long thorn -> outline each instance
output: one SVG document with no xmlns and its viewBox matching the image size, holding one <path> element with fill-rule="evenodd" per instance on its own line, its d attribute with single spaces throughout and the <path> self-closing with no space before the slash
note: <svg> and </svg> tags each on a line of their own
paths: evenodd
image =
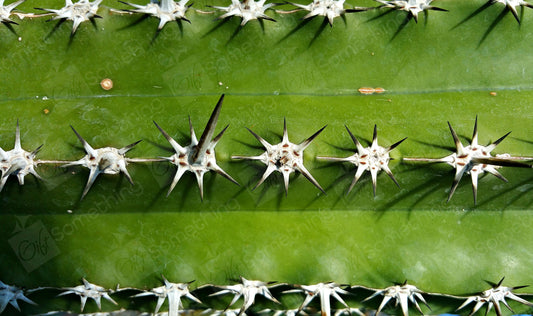
<svg viewBox="0 0 533 316">
<path fill-rule="evenodd" d="M 213 137 L 216 126 L 220 112 L 223 100 L 225 95 L 223 93 L 218 101 L 202 134 L 198 143 L 197 148 L 192 157 L 192 162 L 196 162 L 200 156 L 200 155 L 204 155 L 210 144 Z"/>
<path fill-rule="evenodd" d="M 309 137 L 304 141 L 298 145 L 298 149 L 303 150 L 320 134 L 327 126 L 327 125 L 320 129 L 312 135 Z"/>
<path fill-rule="evenodd" d="M 387 151 L 389 152 L 391 151 L 399 145 L 408 138 L 406 137 L 404 138 L 390 146 L 389 147 Z"/>
<path fill-rule="evenodd" d="M 448 125 L 452 135 L 456 147 L 457 153 L 458 156 L 462 156 L 464 153 L 463 146 L 456 133 L 449 122 L 448 121 Z"/>
</svg>

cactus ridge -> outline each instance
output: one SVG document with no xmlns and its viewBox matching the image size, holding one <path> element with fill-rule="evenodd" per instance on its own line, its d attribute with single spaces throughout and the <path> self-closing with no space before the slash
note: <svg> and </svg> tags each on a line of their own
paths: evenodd
<svg viewBox="0 0 533 316">
<path fill-rule="evenodd" d="M 376 315 L 390 302 L 395 302 L 395 308 L 399 305 L 403 316 L 409 316 L 409 305 L 412 304 L 420 314 L 425 315 L 418 302 L 422 302 L 431 311 L 430 305 L 423 296 L 451 298 L 460 301 L 464 301 L 456 310 L 461 310 L 471 303 L 476 302 L 470 315 L 475 313 L 487 303 L 487 313 L 494 307 L 497 315 L 502 316 L 501 303 L 513 312 L 505 298 L 533 308 L 533 303 L 520 296 L 531 296 L 531 294 L 517 294 L 513 291 L 528 286 L 518 286 L 510 287 L 502 286 L 504 277 L 497 283 L 490 283 L 492 288 L 471 296 L 460 296 L 443 293 L 432 293 L 423 291 L 412 285 L 405 282 L 382 289 L 371 288 L 359 285 L 343 285 L 332 282 L 320 283 L 313 285 L 304 285 L 248 280 L 241 276 L 240 283 L 229 285 L 221 285 L 205 284 L 192 291 L 188 288 L 194 281 L 183 283 L 172 283 L 162 276 L 165 285 L 148 290 L 126 287 L 110 289 L 91 283 L 84 278 L 82 280 L 83 284 L 78 286 L 61 288 L 45 287 L 24 290 L 16 286 L 7 285 L 0 281 L 0 315 L 5 309 L 6 305 L 10 304 L 20 311 L 17 300 L 21 300 L 32 305 L 38 304 L 24 296 L 38 291 L 47 290 L 63 291 L 57 295 L 77 294 L 81 300 L 81 312 L 83 312 L 88 298 L 93 299 L 101 311 L 101 297 L 116 305 L 120 305 L 110 296 L 125 291 L 141 292 L 129 297 L 134 298 L 148 296 L 156 296 L 157 302 L 154 314 L 158 314 L 165 300 L 169 300 L 168 316 L 176 316 L 185 312 L 196 311 L 211 315 L 244 315 L 255 303 L 256 296 L 260 294 L 281 307 L 274 310 L 262 310 L 260 314 L 273 315 L 285 314 L 290 315 L 304 314 L 316 312 L 314 307 L 308 306 L 315 297 L 319 297 L 321 315 L 330 316 L 335 307 L 331 305 L 330 299 L 334 298 L 345 307 L 336 310 L 335 315 L 339 315 L 345 312 L 363 315 L 360 308 L 350 307 L 339 294 L 344 296 L 355 295 L 349 290 L 358 289 L 373 293 L 365 299 L 360 300 L 360 305 L 379 296 L 383 298 L 377 310 Z M 194 292 L 203 292 L 208 288 L 211 293 L 205 298 L 227 294 L 235 295 L 232 300 L 224 311 L 218 311 L 202 302 Z M 280 293 L 274 292 L 279 296 L 286 294 L 302 292 L 306 296 L 298 308 L 284 310 L 282 304 L 270 291 L 279 287 L 288 288 Z M 181 301 L 181 297 L 185 297 L 196 303 L 193 309 L 185 310 Z M 229 309 L 243 296 L 242 306 L 237 309 Z"/>
</svg>

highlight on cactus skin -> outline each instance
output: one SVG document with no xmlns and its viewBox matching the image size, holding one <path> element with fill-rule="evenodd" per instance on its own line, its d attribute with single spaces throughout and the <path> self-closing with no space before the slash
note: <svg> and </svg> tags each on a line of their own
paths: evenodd
<svg viewBox="0 0 533 316">
<path fill-rule="evenodd" d="M 256 295 L 261 295 L 274 302 L 278 304 L 281 304 L 276 298 L 272 296 L 267 285 L 270 283 L 256 280 L 248 280 L 241 276 L 240 278 L 241 282 L 240 284 L 231 285 L 223 286 L 214 286 L 222 289 L 223 290 L 214 293 L 209 296 L 214 296 L 226 294 L 235 294 L 231 302 L 228 306 L 229 309 L 242 295 L 244 301 L 242 306 L 239 311 L 238 316 L 242 315 L 254 304 Z"/>
<path fill-rule="evenodd" d="M 248 22 L 252 20 L 267 20 L 271 21 L 276 22 L 274 19 L 265 14 L 266 10 L 276 5 L 275 3 L 271 3 L 265 4 L 266 0 L 257 0 L 259 1 L 251 0 L 232 0 L 232 2 L 229 6 L 225 7 L 219 6 L 212 6 L 213 8 L 226 12 L 216 19 L 224 19 L 234 17 L 232 16 L 239 17 L 242 19 L 240 26 L 244 26 Z"/>
<path fill-rule="evenodd" d="M 239 185 L 237 181 L 235 180 L 221 168 L 217 164 L 215 153 L 215 148 L 228 127 L 227 125 L 217 136 L 213 137 L 223 101 L 225 96 L 223 94 L 218 101 L 204 130 L 199 141 L 197 138 L 191 121 L 189 116 L 189 122 L 191 139 L 191 143 L 185 147 L 180 146 L 175 140 L 154 121 L 155 125 L 169 142 L 175 151 L 174 155 L 163 158 L 177 166 L 177 170 L 167 194 L 168 197 L 185 172 L 188 171 L 195 174 L 200 192 L 201 199 L 203 200 L 203 178 L 204 174 L 210 171 L 214 171 L 234 183 Z"/>
<path fill-rule="evenodd" d="M 87 300 L 89 298 L 93 299 L 96 303 L 99 310 L 101 310 L 101 297 L 107 300 L 115 305 L 119 304 L 108 295 L 112 292 L 100 286 L 93 284 L 89 282 L 83 278 L 83 285 L 72 287 L 62 288 L 62 290 L 67 290 L 57 295 L 60 296 L 71 294 L 74 294 L 80 296 L 81 304 L 80 310 L 83 311 Z"/>
<path fill-rule="evenodd" d="M 353 180 L 348 190 L 349 194 L 359 179 L 365 171 L 369 171 L 372 179 L 373 191 L 374 196 L 376 195 L 377 179 L 377 175 L 381 170 L 385 171 L 399 188 L 399 184 L 393 175 L 392 172 L 388 166 L 389 161 L 391 160 L 389 153 L 400 144 L 408 138 L 406 137 L 390 146 L 386 148 L 378 145 L 377 132 L 377 127 L 375 124 L 374 129 L 372 143 L 370 147 L 363 147 L 346 125 L 345 127 L 349 134 L 357 149 L 357 152 L 353 155 L 345 158 L 327 157 L 317 157 L 318 159 L 342 162 L 349 162 L 358 167 Z"/>
<path fill-rule="evenodd" d="M 79 165 L 86 167 L 90 170 L 89 177 L 85 188 L 80 199 L 84 198 L 92 186 L 99 174 L 117 174 L 122 172 L 127 178 L 129 182 L 133 185 L 133 181 L 126 167 L 128 163 L 128 159 L 124 155 L 141 141 L 141 140 L 119 149 L 112 147 L 107 147 L 95 149 L 89 145 L 77 131 L 71 126 L 72 129 L 82 144 L 87 154 L 82 158 L 64 165 L 62 167 L 67 167 Z"/>
<path fill-rule="evenodd" d="M 498 154 L 493 157 L 491 153 L 499 143 L 503 141 L 511 132 L 504 135 L 494 142 L 486 146 L 478 145 L 477 116 L 476 117 L 473 134 L 471 142 L 468 146 L 464 146 L 449 122 L 447 122 L 455 144 L 456 150 L 457 151 L 445 157 L 436 159 L 420 158 L 403 158 L 404 161 L 444 162 L 456 169 L 454 179 L 447 201 L 448 203 L 453 195 L 460 181 L 464 174 L 470 174 L 471 178 L 475 205 L 477 201 L 478 178 L 480 174 L 487 172 L 495 176 L 505 182 L 508 180 L 500 174 L 497 170 L 503 166 L 530 167 L 514 161 L 525 159 L 521 157 L 512 157 L 508 154 Z"/>
<path fill-rule="evenodd" d="M 232 156 L 232 159 L 237 159 L 258 160 L 264 163 L 267 167 L 262 177 L 253 189 L 255 189 L 265 181 L 272 172 L 277 171 L 281 173 L 284 179 L 285 193 L 288 194 L 289 178 L 290 174 L 297 171 L 303 175 L 323 193 L 326 193 L 319 184 L 313 177 L 303 164 L 303 152 L 318 135 L 324 130 L 326 126 L 323 127 L 300 144 L 295 144 L 289 141 L 287 129 L 286 121 L 284 118 L 284 124 L 282 141 L 276 145 L 272 145 L 254 132 L 247 128 L 252 135 L 265 147 L 266 151 L 262 154 L 258 156 Z"/>
<path fill-rule="evenodd" d="M 11 305 L 20 312 L 22 312 L 18 304 L 18 300 L 20 300 L 33 305 L 38 305 L 34 302 L 26 297 L 23 290 L 15 286 L 11 286 L 4 283 L 0 280 L 0 313 L 1 315 L 9 303 Z"/>
<path fill-rule="evenodd" d="M 351 294 L 345 290 L 341 289 L 339 285 L 333 282 L 326 283 L 320 283 L 313 285 L 295 285 L 296 289 L 284 291 L 283 293 L 293 293 L 304 292 L 306 296 L 303 303 L 300 306 L 296 314 L 306 308 L 316 296 L 320 296 L 321 315 L 326 316 L 331 316 L 331 311 L 330 298 L 333 297 L 342 304 L 349 310 L 349 307 L 339 294 L 347 295 Z"/>
<path fill-rule="evenodd" d="M 153 295 L 158 297 L 157 303 L 154 314 L 157 314 L 159 310 L 164 302 L 167 297 L 168 299 L 169 303 L 169 307 L 168 316 L 176 316 L 180 314 L 180 310 L 182 307 L 181 298 L 186 297 L 200 304 L 203 303 L 189 292 L 189 286 L 193 281 L 186 283 L 172 283 L 167 280 L 163 275 L 162 277 L 164 282 L 163 286 L 155 288 L 133 296 L 134 297 L 150 296 Z"/>
<path fill-rule="evenodd" d="M 92 2 L 88 0 L 81 0 L 75 3 L 72 2 L 72 0 L 65 0 L 65 6 L 60 9 L 55 9 L 37 8 L 37 9 L 49 12 L 55 15 L 51 20 L 60 20 L 59 22 L 60 24 L 67 20 L 73 21 L 71 35 L 74 35 L 79 26 L 82 22 L 89 21 L 93 23 L 95 18 L 103 18 L 97 14 L 97 12 L 102 1 L 103 0 L 96 0 Z"/>
<path fill-rule="evenodd" d="M 160 30 L 169 22 L 174 21 L 178 21 L 182 20 L 190 23 L 190 19 L 187 19 L 185 15 L 191 4 L 187 4 L 190 0 L 182 0 L 178 2 L 171 0 L 163 0 L 159 1 L 152 1 L 146 5 L 142 5 L 121 1 L 119 1 L 135 8 L 136 9 L 126 10 L 128 12 L 140 13 L 152 16 L 160 19 L 158 30 Z"/>
<path fill-rule="evenodd" d="M 366 11 L 372 8 L 357 7 L 346 9 L 344 7 L 345 0 L 313 0 L 310 4 L 306 5 L 290 2 L 289 3 L 301 9 L 308 11 L 309 13 L 302 18 L 305 19 L 311 19 L 318 16 L 324 16 L 325 19 L 331 27 L 335 18 L 339 17 L 344 16 L 345 13 L 349 13 Z"/>
<path fill-rule="evenodd" d="M 500 304 L 501 303 L 507 307 L 510 311 L 514 313 L 512 309 L 506 301 L 506 298 L 516 301 L 520 303 L 532 307 L 533 303 L 529 302 L 514 294 L 512 291 L 518 289 L 526 287 L 526 286 L 505 287 L 501 285 L 503 283 L 504 277 L 496 284 L 491 284 L 493 288 L 484 291 L 478 295 L 468 297 L 462 305 L 457 308 L 457 311 L 464 308 L 472 302 L 476 302 L 473 308 L 471 313 L 468 315 L 472 315 L 478 311 L 483 305 L 487 304 L 486 315 L 490 312 L 491 308 L 494 307 L 497 315 L 500 316 L 502 315 Z"/>
</svg>

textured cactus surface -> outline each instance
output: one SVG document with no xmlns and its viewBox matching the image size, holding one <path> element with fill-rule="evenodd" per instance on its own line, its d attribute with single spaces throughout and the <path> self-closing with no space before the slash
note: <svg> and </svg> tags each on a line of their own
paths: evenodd
<svg viewBox="0 0 533 316">
<path fill-rule="evenodd" d="M 398 11 L 378 17 L 384 10 L 350 13 L 327 26 L 320 17 L 302 24 L 303 12 L 284 14 L 269 10 L 265 13 L 278 21 L 251 21 L 241 28 L 237 17 L 223 23 L 214 20 L 221 12 L 209 14 L 193 10 L 216 11 L 206 5 L 228 6 L 225 1 L 196 0 L 185 16 L 192 22 L 169 23 L 157 34 L 159 19 L 109 11 L 128 8 L 125 4 L 103 0 L 95 28 L 88 22 L 82 23 L 71 39 L 72 22 L 67 21 L 54 30 L 55 21 L 46 22 L 47 17 L 17 19 L 12 31 L 0 24 L 0 148 L 11 150 L 18 118 L 23 148 L 30 151 L 44 144 L 36 160 L 78 160 L 85 154 L 70 124 L 94 147 L 123 147 L 142 138 L 142 142 L 126 154 L 129 158 L 169 157 L 175 152 L 151 121 L 155 121 L 183 146 L 189 145 L 189 115 L 199 137 L 220 95 L 226 94 L 215 133 L 230 125 L 216 148 L 217 162 L 240 186 L 212 172 L 204 176 L 204 198 L 202 202 L 194 175 L 186 173 L 166 198 L 176 167 L 167 162 L 130 163 L 127 168 L 135 184 L 118 175 L 100 175 L 86 197 L 79 201 L 90 172 L 82 167 L 61 168 L 59 164 L 41 164 L 36 169 L 43 181 L 27 175 L 23 187 L 11 176 L 0 194 L 0 281 L 27 288 L 76 286 L 82 277 L 110 289 L 120 285 L 146 289 L 161 286 L 160 274 L 176 283 L 197 280 L 190 287 L 206 284 L 230 284 L 241 275 L 247 279 L 305 284 L 333 281 L 338 283 L 381 288 L 406 280 L 423 291 L 459 295 L 472 294 L 488 289 L 485 280 L 497 283 L 503 276 L 508 286 L 533 284 L 533 170 L 507 167 L 498 170 L 510 181 L 506 183 L 489 174 L 479 178 L 477 205 L 473 202 L 470 175 L 464 175 L 452 199 L 446 203 L 455 172 L 449 165 L 405 162 L 402 157 L 442 158 L 455 150 L 447 120 L 465 144 L 469 143 L 477 114 L 480 144 L 486 145 L 513 131 L 492 153 L 533 158 L 532 132 L 533 112 L 533 10 L 525 9 L 520 27 L 509 13 L 491 29 L 504 7 L 497 3 L 461 25 L 457 25 L 486 1 L 434 1 L 449 12 L 430 11 L 428 20 L 411 21 L 391 40 L 406 15 Z M 272 175 L 254 191 L 266 167 L 259 162 L 230 159 L 232 155 L 257 156 L 264 150 L 246 126 L 272 144 L 280 143 L 284 117 L 291 142 L 299 143 L 327 124 L 327 128 L 304 151 L 304 165 L 325 190 L 324 195 L 302 175 L 292 175 L 287 196 L 280 173 Z M 366 148 L 370 144 L 375 123 L 380 145 L 388 146 L 405 137 L 409 138 L 391 152 L 390 167 L 401 188 L 381 171 L 374 198 L 370 173 L 365 173 L 350 193 L 346 194 L 356 171 L 354 165 L 316 160 L 317 156 L 348 157 L 356 151 L 345 124 Z M 61 309 L 79 311 L 79 297 L 56 297 L 54 292 L 30 296 L 40 306 L 22 305 L 24 315 Z M 65 3 L 53 0 L 29 0 L 17 7 L 19 11 L 39 13 L 34 7 L 59 9 Z M 118 300 L 120 307 L 152 311 L 156 300 L 135 301 L 125 297 Z M 430 302 L 434 313 L 454 311 L 462 301 L 436 299 Z M 384 87 L 386 93 L 363 95 L 357 90 L 363 87 Z M 303 296 L 283 301 L 285 308 L 298 308 Z M 346 6 L 377 6 L 373 1 L 347 1 Z M 99 84 L 105 77 L 113 80 L 113 89 L 103 90 Z M 531 307 L 510 303 L 516 312 L 532 313 Z M 102 310 L 113 311 L 118 307 L 103 301 Z M 361 299 L 347 299 L 352 307 L 361 307 Z M 87 303 L 86 311 L 96 311 L 96 305 Z M 378 308 L 380 300 L 365 305 Z M 528 287 L 516 293 L 533 293 Z M 402 313 L 391 306 L 386 312 Z M 5 313 L 17 312 L 9 305 Z M 278 9 L 292 9 L 287 3 Z"/>
</svg>

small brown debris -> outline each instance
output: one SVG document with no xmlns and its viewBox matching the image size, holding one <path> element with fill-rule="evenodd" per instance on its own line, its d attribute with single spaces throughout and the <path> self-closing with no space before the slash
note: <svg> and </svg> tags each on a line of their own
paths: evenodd
<svg viewBox="0 0 533 316">
<path fill-rule="evenodd" d="M 113 87 L 113 81 L 107 77 L 100 82 L 101 87 L 105 90 L 111 90 Z"/>
<path fill-rule="evenodd" d="M 497 96 L 497 92 L 493 91 L 489 93 L 491 96 Z"/>
<path fill-rule="evenodd" d="M 362 94 L 373 94 L 375 91 L 375 89 L 370 87 L 361 87 L 363 88 L 359 88 L 358 91 Z"/>
<path fill-rule="evenodd" d="M 46 108 L 43 110 L 43 112 L 45 115 L 50 113 L 50 110 Z"/>
<path fill-rule="evenodd" d="M 385 92 L 387 91 L 383 88 L 379 87 L 375 88 L 369 87 L 363 87 L 358 89 L 358 91 L 362 94 L 368 95 L 376 93 L 376 94 L 380 94 Z"/>
</svg>

